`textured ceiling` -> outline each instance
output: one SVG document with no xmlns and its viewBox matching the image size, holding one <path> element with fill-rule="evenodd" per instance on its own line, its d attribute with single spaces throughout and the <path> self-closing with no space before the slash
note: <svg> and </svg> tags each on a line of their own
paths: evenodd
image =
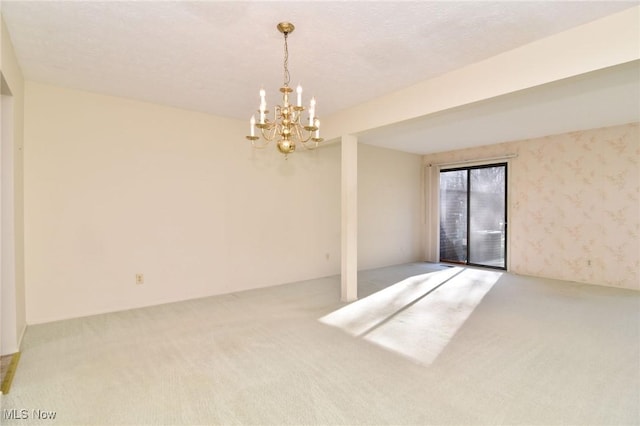
<svg viewBox="0 0 640 426">
<path fill-rule="evenodd" d="M 25 77 L 29 80 L 153 102 L 246 120 L 258 105 L 258 89 L 264 85 L 269 100 L 275 100 L 282 81 L 283 41 L 275 26 L 280 21 L 289 20 L 297 26 L 289 38 L 291 83 L 304 85 L 306 99 L 313 94 L 318 98 L 318 115 L 323 116 L 550 35 L 636 5 L 637 1 L 537 2 L 370 2 L 354 1 L 328 2 L 100 1 L 3 1 L 2 11 Z"/>
</svg>

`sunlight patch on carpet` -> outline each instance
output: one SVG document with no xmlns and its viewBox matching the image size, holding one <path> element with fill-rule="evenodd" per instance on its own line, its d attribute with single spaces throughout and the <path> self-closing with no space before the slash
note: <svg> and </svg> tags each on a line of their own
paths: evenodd
<svg viewBox="0 0 640 426">
<path fill-rule="evenodd" d="M 352 303 L 319 319 L 322 323 L 339 328 L 353 336 L 360 338 L 423 364 L 431 364 L 438 356 L 501 276 L 501 272 L 454 267 L 449 269 L 411 277 L 397 283 L 367 297 Z"/>
</svg>

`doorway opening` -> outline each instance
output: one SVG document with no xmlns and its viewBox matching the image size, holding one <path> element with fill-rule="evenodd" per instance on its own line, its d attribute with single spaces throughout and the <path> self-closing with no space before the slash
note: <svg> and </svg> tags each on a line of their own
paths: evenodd
<svg viewBox="0 0 640 426">
<path fill-rule="evenodd" d="M 507 163 L 494 164 L 441 170 L 439 183 L 440 193 L 440 261 L 501 269 L 506 269 L 507 239 Z"/>
</svg>

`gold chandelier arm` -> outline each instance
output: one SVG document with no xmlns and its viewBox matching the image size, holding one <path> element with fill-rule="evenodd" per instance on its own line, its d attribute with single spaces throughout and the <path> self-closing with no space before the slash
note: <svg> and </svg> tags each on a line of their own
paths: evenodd
<svg viewBox="0 0 640 426">
<path fill-rule="evenodd" d="M 305 142 L 304 137 L 301 132 L 301 129 L 297 122 L 292 127 L 292 136 L 294 141 L 303 143 Z"/>
<path fill-rule="evenodd" d="M 267 120 L 267 124 L 266 126 L 261 128 L 261 134 L 263 138 L 267 141 L 265 145 L 274 140 L 276 135 L 277 125 L 273 122 L 268 122 Z"/>
<path fill-rule="evenodd" d="M 257 139 L 255 140 L 251 140 L 252 146 L 256 149 L 263 149 L 267 147 L 271 141 L 262 139 Z"/>
<path fill-rule="evenodd" d="M 313 138 L 313 137 L 309 139 L 308 140 L 301 143 L 304 148 L 308 150 L 312 150 L 316 149 L 323 140 L 322 138 Z"/>
<path fill-rule="evenodd" d="M 305 149 L 310 150 L 317 149 L 319 142 L 322 142 L 324 140 L 321 138 L 317 138 L 313 137 L 313 131 L 308 131 L 300 126 L 295 126 L 293 132 L 295 141 L 300 143 Z"/>
</svg>

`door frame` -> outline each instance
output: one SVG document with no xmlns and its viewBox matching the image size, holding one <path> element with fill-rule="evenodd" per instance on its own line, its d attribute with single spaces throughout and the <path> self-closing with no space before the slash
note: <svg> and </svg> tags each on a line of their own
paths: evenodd
<svg viewBox="0 0 640 426">
<path fill-rule="evenodd" d="M 426 236 L 432 243 L 425 248 L 425 259 L 433 261 L 447 263 L 452 263 L 460 265 L 495 269 L 509 271 L 510 250 L 509 213 L 510 187 L 509 182 L 510 176 L 509 169 L 510 163 L 509 159 L 516 155 L 474 162 L 450 163 L 435 165 L 427 165 L 426 179 L 427 190 L 426 197 L 427 203 L 433 206 L 428 213 L 427 222 L 430 226 Z M 468 230 L 470 226 L 469 204 L 470 192 L 470 173 L 467 173 L 467 251 L 466 256 L 468 261 L 456 263 L 440 259 L 440 173 L 445 171 L 468 170 L 486 168 L 504 165 L 505 175 L 504 232 L 504 266 L 494 266 L 469 262 L 469 239 Z"/>
</svg>

